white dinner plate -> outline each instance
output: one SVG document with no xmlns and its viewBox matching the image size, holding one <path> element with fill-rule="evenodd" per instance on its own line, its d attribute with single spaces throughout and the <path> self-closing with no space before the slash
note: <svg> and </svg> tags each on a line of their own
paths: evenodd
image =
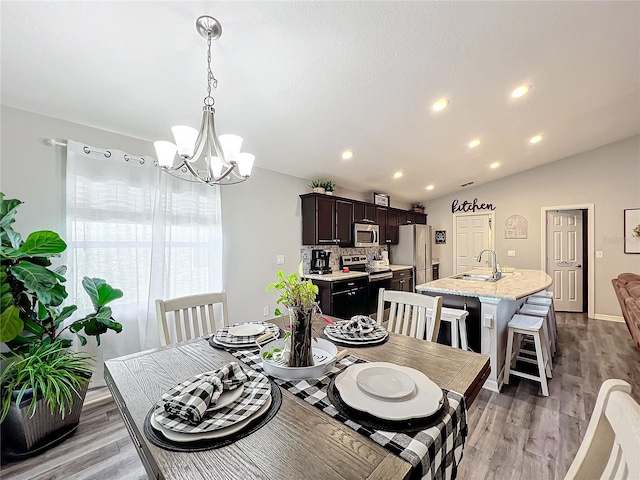
<svg viewBox="0 0 640 480">
<path fill-rule="evenodd" d="M 414 393 L 415 389 L 415 383 L 409 375 L 396 368 L 383 367 L 379 366 L 371 366 L 360 371 L 356 376 L 356 383 L 360 389 L 369 394 L 382 399 L 402 399 Z"/>
<path fill-rule="evenodd" d="M 379 343 L 383 343 L 388 337 L 388 333 L 384 337 L 380 339 L 370 340 L 362 340 L 358 341 L 354 340 L 345 340 L 341 338 L 330 335 L 325 329 L 324 334 L 328 339 L 336 341 L 342 343 L 356 346 L 357 345 L 363 346 L 374 345 Z"/>
<path fill-rule="evenodd" d="M 217 400 L 215 404 L 210 406 L 206 411 L 214 411 L 227 406 L 236 401 L 241 397 L 244 389 L 244 385 L 242 385 L 237 388 L 233 390 L 227 390 L 223 392 Z"/>
<path fill-rule="evenodd" d="M 442 389 L 420 371 L 407 367 L 384 362 L 371 362 L 351 365 L 338 375 L 335 380 L 335 386 L 345 404 L 357 410 L 365 412 L 382 419 L 397 421 L 428 417 L 440 409 L 443 396 Z M 415 383 L 415 394 L 401 399 L 384 399 L 371 396 L 360 389 L 355 380 L 361 371 L 376 366 L 396 369 L 410 376 Z"/>
<path fill-rule="evenodd" d="M 224 347 L 229 347 L 238 349 L 247 348 L 247 347 L 252 348 L 258 348 L 258 344 L 254 341 L 255 342 L 239 343 L 231 343 L 225 342 L 220 340 L 215 337 L 213 337 L 213 341 L 217 344 Z"/>
<path fill-rule="evenodd" d="M 266 413 L 271 405 L 272 399 L 270 396 L 265 403 L 250 417 L 231 426 L 217 430 L 208 432 L 194 433 L 182 433 L 173 431 L 164 427 L 156 421 L 155 416 L 152 414 L 150 419 L 152 427 L 159 432 L 169 440 L 177 442 L 191 442 L 201 440 L 221 438 L 231 435 L 240 431 L 246 427 L 250 423 L 257 419 Z"/>
<path fill-rule="evenodd" d="M 240 324 L 230 327 L 227 332 L 233 336 L 256 336 L 264 332 L 265 328 L 264 324 L 250 323 L 243 323 L 245 324 Z"/>
</svg>

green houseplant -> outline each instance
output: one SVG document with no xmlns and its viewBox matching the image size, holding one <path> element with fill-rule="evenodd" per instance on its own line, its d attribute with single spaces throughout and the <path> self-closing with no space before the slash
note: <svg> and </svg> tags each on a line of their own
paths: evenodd
<svg viewBox="0 0 640 480">
<path fill-rule="evenodd" d="M 425 205 L 423 204 L 413 204 L 412 207 L 412 211 L 416 213 L 424 213 L 425 207 Z"/>
<path fill-rule="evenodd" d="M 333 181 L 329 180 L 325 180 L 323 185 L 326 194 L 332 195 L 335 190 L 336 185 Z"/>
<path fill-rule="evenodd" d="M 279 294 L 277 303 L 287 307 L 289 312 L 291 328 L 290 342 L 291 346 L 288 366 L 293 367 L 305 367 L 313 365 L 311 342 L 313 329 L 312 324 L 315 315 L 320 314 L 320 308 L 316 299 L 319 289 L 309 280 L 302 280 L 303 272 L 302 262 L 299 267 L 299 275 L 294 274 L 286 275 L 280 269 L 277 273 L 277 281 L 267 286 L 266 291 L 276 290 Z M 274 314 L 283 315 L 278 307 Z"/>
<path fill-rule="evenodd" d="M 309 183 L 309 187 L 312 188 L 313 191 L 317 193 L 325 193 L 324 182 L 323 180 L 317 179 Z"/>
<path fill-rule="evenodd" d="M 78 310 L 76 305 L 62 305 L 68 294 L 64 286 L 66 267 L 62 265 L 54 268 L 51 259 L 60 255 L 66 249 L 66 245 L 56 232 L 43 230 L 31 233 L 25 240 L 12 227 L 20 200 L 8 200 L 0 193 L 0 338 L 10 350 L 0 356 L 4 365 L 0 378 L 0 388 L 3 454 L 8 450 L 24 453 L 38 449 L 42 440 L 51 441 L 58 431 L 65 435 L 77 425 L 83 399 L 91 376 L 93 358 L 70 349 L 74 333 L 82 344 L 86 344 L 86 336 L 94 336 L 99 346 L 101 335 L 111 330 L 119 333 L 123 327 L 112 318 L 112 310 L 107 304 L 123 295 L 121 290 L 115 289 L 101 279 L 84 277 L 82 284 L 93 304 L 94 311 L 82 318 L 71 321 L 71 316 Z M 47 423 L 47 426 L 28 424 L 29 420 Z"/>
</svg>

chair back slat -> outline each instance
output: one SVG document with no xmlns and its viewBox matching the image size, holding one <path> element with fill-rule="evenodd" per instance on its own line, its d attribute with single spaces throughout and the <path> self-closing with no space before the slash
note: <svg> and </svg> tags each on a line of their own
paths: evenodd
<svg viewBox="0 0 640 480">
<path fill-rule="evenodd" d="M 603 382 L 597 397 L 595 407 L 582 442 L 564 480 L 577 480 L 594 478 L 605 479 L 640 479 L 640 406 L 631 396 L 631 387 L 627 382 L 617 379 L 610 379 Z"/>
<path fill-rule="evenodd" d="M 377 319 L 378 324 L 382 324 L 384 320 L 385 304 L 390 303 L 387 329 L 392 332 L 436 342 L 439 330 L 442 302 L 442 297 L 438 296 L 434 297 L 410 292 L 392 291 L 381 288 L 379 292 Z"/>
<path fill-rule="evenodd" d="M 216 332 L 218 326 L 216 322 L 216 309 L 221 309 L 222 326 L 228 325 L 227 301 L 226 291 L 220 292 L 194 295 L 167 300 L 156 300 L 156 311 L 159 331 L 162 345 L 184 341 L 204 335 L 210 335 Z"/>
</svg>

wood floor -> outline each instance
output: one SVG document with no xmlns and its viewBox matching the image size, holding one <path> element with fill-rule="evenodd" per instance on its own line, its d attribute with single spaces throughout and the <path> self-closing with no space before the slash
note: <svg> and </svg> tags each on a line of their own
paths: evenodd
<svg viewBox="0 0 640 480">
<path fill-rule="evenodd" d="M 501 394 L 482 391 L 469 410 L 470 431 L 458 477 L 462 480 L 472 479 L 539 480 L 563 478 L 578 448 L 593 410 L 598 390 L 603 380 L 609 378 L 621 378 L 631 383 L 635 399 L 640 403 L 640 351 L 635 350 L 625 324 L 587 319 L 585 314 L 558 313 L 558 334 L 559 348 L 554 360 L 553 379 L 549 382 L 550 397 L 541 397 L 535 383 L 514 377 Z M 1 479 L 68 480 L 141 480 L 147 478 L 114 403 L 110 402 L 85 407 L 77 433 L 63 444 L 32 459 L 2 466 L 0 472 Z"/>
</svg>

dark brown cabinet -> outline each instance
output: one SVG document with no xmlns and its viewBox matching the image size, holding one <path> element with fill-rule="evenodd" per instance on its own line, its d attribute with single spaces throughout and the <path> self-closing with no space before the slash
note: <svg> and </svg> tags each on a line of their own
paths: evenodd
<svg viewBox="0 0 640 480">
<path fill-rule="evenodd" d="M 365 277 L 344 281 L 336 282 L 312 280 L 313 283 L 319 287 L 319 302 L 323 313 L 342 319 L 349 319 L 355 315 L 365 315 L 369 313 L 367 310 L 367 293 L 368 279 Z"/>
<path fill-rule="evenodd" d="M 302 217 L 303 225 L 302 232 L 304 245 L 332 245 L 347 246 L 352 245 L 353 203 L 323 195 L 302 197 Z"/>
<path fill-rule="evenodd" d="M 353 207 L 354 209 L 354 223 L 362 223 L 375 224 L 379 220 L 378 218 L 376 205 L 359 202 L 355 202 Z"/>
<path fill-rule="evenodd" d="M 391 281 L 391 290 L 413 292 L 414 288 L 413 283 L 413 273 L 412 269 L 406 269 L 393 272 L 393 277 Z"/>
<path fill-rule="evenodd" d="M 394 245 L 399 243 L 399 225 L 412 224 L 427 224 L 427 215 L 391 208 L 378 206 L 374 204 L 343 198 L 314 193 L 300 195 L 302 202 L 302 245 L 333 245 L 346 247 L 353 245 L 353 223 L 367 223 L 379 225 L 379 239 L 380 245 Z"/>
</svg>

